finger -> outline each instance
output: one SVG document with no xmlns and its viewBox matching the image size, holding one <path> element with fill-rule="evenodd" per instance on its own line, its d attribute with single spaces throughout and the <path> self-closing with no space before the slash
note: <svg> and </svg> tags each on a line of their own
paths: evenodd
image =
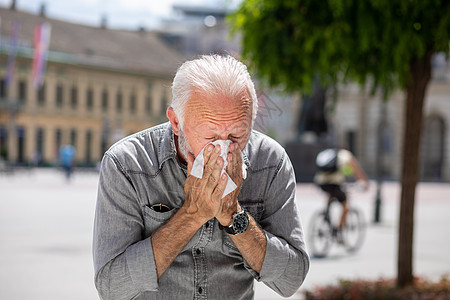
<svg viewBox="0 0 450 300">
<path fill-rule="evenodd" d="M 227 202 L 226 208 L 228 212 L 233 212 L 237 211 L 237 202 L 238 201 L 234 200 L 234 197 L 230 197 L 228 201 Z"/>
<path fill-rule="evenodd" d="M 189 175 L 192 169 L 193 165 L 195 159 L 193 154 L 190 151 L 187 155 L 188 163 L 188 170 L 187 174 Z"/>
<path fill-rule="evenodd" d="M 185 194 L 188 192 L 193 192 L 197 193 L 201 191 L 201 181 L 199 178 L 192 176 L 188 175 L 185 182 L 184 187 Z"/>
<path fill-rule="evenodd" d="M 224 172 L 221 177 L 220 175 L 220 179 L 219 182 L 215 188 L 213 194 L 213 199 L 221 201 L 223 193 L 225 189 L 228 178 L 226 174 Z"/>
<path fill-rule="evenodd" d="M 242 163 L 242 158 L 240 149 L 239 144 L 235 143 L 234 145 L 235 145 L 234 151 L 232 152 L 233 156 L 233 160 L 239 165 L 243 164 Z"/>
<path fill-rule="evenodd" d="M 237 143 L 233 143 L 235 144 L 232 144 L 232 148 L 230 153 L 228 153 L 227 159 L 228 161 L 227 172 L 231 177 L 233 180 L 236 179 L 242 175 L 242 158 L 241 158 L 239 145 Z"/>
<path fill-rule="evenodd" d="M 216 145 L 215 147 L 212 145 L 208 145 L 207 149 L 206 149 L 208 153 L 208 156 L 204 158 L 204 163 L 205 161 L 204 168 L 204 175 L 207 178 L 212 174 L 215 168 L 217 168 L 217 158 L 219 157 L 220 153 L 220 145 Z M 211 148 L 209 147 L 212 146 Z"/>
<path fill-rule="evenodd" d="M 228 164 L 226 168 L 226 172 L 227 172 L 233 180 L 234 177 L 234 164 L 233 157 L 231 153 L 228 153 L 227 158 Z"/>
<path fill-rule="evenodd" d="M 210 144 L 208 144 L 205 148 L 204 152 L 203 150 L 203 156 L 205 164 L 209 159 L 212 153 L 213 153 L 213 149 L 215 148 L 214 145 Z"/>
<path fill-rule="evenodd" d="M 230 145 L 228 149 L 230 151 L 227 154 L 227 161 L 228 163 L 226 171 L 227 171 L 229 175 L 232 170 L 232 167 L 231 167 L 233 160 L 234 143 L 230 144 Z"/>
<path fill-rule="evenodd" d="M 220 175 L 223 168 L 223 164 L 224 164 L 223 158 L 219 156 L 216 161 L 216 163 L 212 172 L 209 176 L 207 186 L 208 186 L 212 189 L 217 185 L 220 179 Z"/>
</svg>

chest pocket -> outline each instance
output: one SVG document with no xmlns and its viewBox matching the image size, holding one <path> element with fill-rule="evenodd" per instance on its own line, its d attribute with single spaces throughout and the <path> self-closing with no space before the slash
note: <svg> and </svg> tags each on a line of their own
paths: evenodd
<svg viewBox="0 0 450 300">
<path fill-rule="evenodd" d="M 154 210 L 148 206 L 143 206 L 144 229 L 144 238 L 148 237 L 171 218 L 176 212 L 179 209 L 173 208 L 169 211 L 165 212 L 158 212 Z"/>
</svg>

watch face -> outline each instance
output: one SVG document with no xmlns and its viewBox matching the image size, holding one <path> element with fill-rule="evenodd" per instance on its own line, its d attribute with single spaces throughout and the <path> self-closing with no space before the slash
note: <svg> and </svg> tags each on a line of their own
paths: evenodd
<svg viewBox="0 0 450 300">
<path fill-rule="evenodd" d="M 237 214 L 233 222 L 233 228 L 236 234 L 242 233 L 246 231 L 248 227 L 249 221 L 248 217 L 245 212 L 243 212 L 238 214 Z"/>
</svg>

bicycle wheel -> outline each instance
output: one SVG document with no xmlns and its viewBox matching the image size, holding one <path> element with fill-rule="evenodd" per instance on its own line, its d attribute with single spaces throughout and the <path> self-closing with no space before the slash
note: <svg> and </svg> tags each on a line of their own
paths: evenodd
<svg viewBox="0 0 450 300">
<path fill-rule="evenodd" d="M 360 248 L 364 240 L 366 227 L 365 222 L 362 215 L 358 210 L 354 208 L 350 208 L 347 214 L 346 221 L 346 225 L 345 225 L 342 233 L 343 235 L 344 246 L 348 252 L 354 252 Z"/>
<path fill-rule="evenodd" d="M 331 227 L 325 211 L 322 211 L 315 214 L 312 218 L 310 224 L 308 238 L 309 242 L 309 246 L 311 255 L 318 258 L 325 257 L 328 253 L 329 249 L 331 245 L 332 239 Z"/>
</svg>

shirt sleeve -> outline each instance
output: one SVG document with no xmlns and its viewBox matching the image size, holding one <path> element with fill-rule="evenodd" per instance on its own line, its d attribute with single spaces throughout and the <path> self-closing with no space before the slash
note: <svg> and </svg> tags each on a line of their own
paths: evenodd
<svg viewBox="0 0 450 300">
<path fill-rule="evenodd" d="M 295 201 L 296 182 L 292 165 L 286 153 L 284 153 L 276 171 L 267 193 L 265 217 L 261 220 L 260 224 L 265 232 L 267 240 L 267 245 L 265 257 L 261 271 L 257 280 L 262 281 L 268 286 L 281 295 L 285 297 L 291 296 L 296 292 L 303 282 L 309 269 L 310 261 L 306 249 L 299 213 Z"/>
<path fill-rule="evenodd" d="M 95 273 L 95 284 L 101 299 L 130 299 L 142 292 L 158 289 L 156 270 L 151 242 L 151 238 L 142 240 L 142 231 L 144 227 L 141 209 L 137 200 L 137 194 L 130 180 L 115 157 L 107 153 L 103 158 L 99 178 L 97 202 L 94 225 L 93 242 L 93 253 Z"/>
</svg>

